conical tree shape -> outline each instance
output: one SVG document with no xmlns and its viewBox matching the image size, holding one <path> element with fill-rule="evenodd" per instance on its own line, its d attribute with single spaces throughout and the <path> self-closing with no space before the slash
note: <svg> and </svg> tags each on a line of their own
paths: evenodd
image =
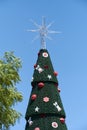
<svg viewBox="0 0 87 130">
<path fill-rule="evenodd" d="M 27 121 L 25 130 L 60 130 L 67 130 L 67 128 L 65 122 L 65 114 L 61 99 L 59 94 L 58 87 L 58 81 L 56 77 L 57 76 L 57 72 L 54 71 L 50 58 L 48 51 L 45 49 L 41 49 L 38 54 L 38 57 L 37 62 L 34 66 L 34 72 L 31 84 L 32 84 L 32 90 L 30 98 L 27 109 L 25 118 L 26 118 Z"/>
</svg>

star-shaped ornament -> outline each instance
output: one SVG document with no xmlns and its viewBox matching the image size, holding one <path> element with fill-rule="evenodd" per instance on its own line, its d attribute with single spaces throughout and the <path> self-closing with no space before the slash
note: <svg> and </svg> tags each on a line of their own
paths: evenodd
<svg viewBox="0 0 87 130">
<path fill-rule="evenodd" d="M 33 21 L 32 20 L 30 21 L 34 23 L 33 24 L 38 28 L 34 29 L 30 29 L 32 30 L 28 29 L 27 31 L 32 32 L 37 32 L 40 34 L 36 36 L 33 41 L 39 38 L 40 36 L 41 44 L 41 49 L 46 49 L 46 39 L 47 39 L 51 40 L 51 36 L 50 38 L 49 34 L 53 34 L 62 33 L 57 31 L 51 30 L 49 29 L 53 23 L 54 22 L 52 22 L 47 25 L 46 25 L 45 21 L 45 17 L 42 17 L 42 24 L 40 25 Z M 48 57 L 48 56 L 47 52 L 44 52 L 43 57 L 46 57 L 44 58 Z"/>
<path fill-rule="evenodd" d="M 37 107 L 35 108 L 35 112 L 39 112 L 39 109 L 41 108 Z"/>
<path fill-rule="evenodd" d="M 52 77 L 53 76 L 49 75 L 47 76 L 50 81 L 52 78 Z"/>
</svg>

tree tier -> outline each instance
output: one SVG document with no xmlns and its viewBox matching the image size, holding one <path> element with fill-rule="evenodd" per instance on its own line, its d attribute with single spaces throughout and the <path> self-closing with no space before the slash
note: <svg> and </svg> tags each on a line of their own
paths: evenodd
<svg viewBox="0 0 87 130">
<path fill-rule="evenodd" d="M 39 53 L 39 54 L 36 64 L 34 66 L 34 70 L 33 79 L 31 84 L 33 84 L 37 82 L 43 81 L 44 82 L 49 82 L 49 81 L 57 83 L 58 82 L 56 76 L 58 75 L 55 75 L 55 72 L 53 68 L 49 54 L 47 50 L 41 49 Z"/>
<path fill-rule="evenodd" d="M 60 118 L 56 116 L 46 116 L 48 117 L 35 118 L 37 117 L 30 118 L 32 119 L 28 121 L 26 125 L 26 130 L 67 130 L 67 128 L 65 124 L 65 122 L 61 122 Z"/>
<path fill-rule="evenodd" d="M 54 85 L 56 84 L 52 83 L 48 82 L 49 83 L 44 83 L 44 87 L 43 88 L 39 88 L 38 85 L 37 83 L 37 85 L 33 87 L 31 94 L 29 103 L 28 104 L 26 115 L 26 119 L 27 118 L 33 115 L 37 115 L 42 113 L 47 114 L 57 114 L 61 116 L 65 117 L 65 114 L 62 103 L 59 93 L 58 88 Z M 32 100 L 32 96 L 35 95 L 36 95 L 37 99 L 36 97 L 35 100 Z"/>
</svg>

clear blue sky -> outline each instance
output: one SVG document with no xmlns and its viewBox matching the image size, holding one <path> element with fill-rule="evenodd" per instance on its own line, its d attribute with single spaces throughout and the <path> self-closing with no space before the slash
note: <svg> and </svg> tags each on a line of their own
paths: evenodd
<svg viewBox="0 0 87 130">
<path fill-rule="evenodd" d="M 36 27 L 28 20 L 32 19 L 35 20 L 40 25 L 42 16 L 46 17 L 47 24 L 52 21 L 56 21 L 50 29 L 52 29 L 57 30 L 62 32 L 62 34 L 56 35 L 58 34 L 52 35 L 51 35 L 53 39 L 52 41 L 47 40 L 47 48 L 50 54 L 51 58 L 54 68 L 59 74 L 58 78 L 61 90 L 61 97 L 65 110 L 67 116 L 66 121 L 66 125 L 67 123 L 68 130 L 86 130 L 87 128 L 87 101 L 86 103 L 87 97 L 87 1 L 85 0 L 0 0 L 0 56 L 2 56 L 3 55 L 5 51 L 14 51 L 16 56 L 20 57 L 22 59 L 23 65 L 23 66 L 20 72 L 21 77 L 22 81 L 21 83 L 17 85 L 19 92 L 20 90 L 23 94 L 24 99 L 23 102 L 19 103 L 14 107 L 23 114 L 23 116 L 20 120 L 20 121 L 16 123 L 14 127 L 11 127 L 11 130 L 24 130 L 25 128 L 25 124 L 26 122 L 24 118 L 30 94 L 32 88 L 30 83 L 33 72 L 33 66 L 35 63 L 37 59 L 37 54 L 40 48 L 40 40 L 36 40 L 33 44 L 32 39 L 37 35 L 24 31 L 27 29 L 32 29 Z"/>
</svg>

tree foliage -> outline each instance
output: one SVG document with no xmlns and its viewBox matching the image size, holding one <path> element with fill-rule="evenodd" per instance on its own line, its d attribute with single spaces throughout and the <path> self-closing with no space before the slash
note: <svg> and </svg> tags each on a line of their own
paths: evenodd
<svg viewBox="0 0 87 130">
<path fill-rule="evenodd" d="M 14 125 L 16 121 L 21 115 L 20 113 L 16 111 L 13 107 L 14 104 L 15 106 L 15 103 L 23 101 L 22 100 L 22 94 L 19 92 L 18 91 L 16 87 L 16 82 L 17 84 L 20 80 L 19 70 L 21 67 L 21 60 L 19 58 L 15 57 L 13 52 L 5 52 L 4 56 L 0 61 L 0 130 L 8 129 L 10 125 Z"/>
</svg>

